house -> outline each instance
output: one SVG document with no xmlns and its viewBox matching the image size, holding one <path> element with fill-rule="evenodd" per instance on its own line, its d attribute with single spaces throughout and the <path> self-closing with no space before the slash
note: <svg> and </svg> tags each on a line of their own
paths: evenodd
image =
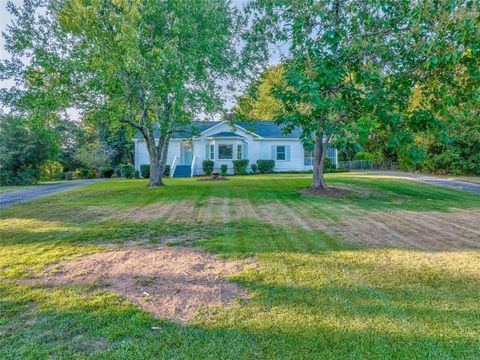
<svg viewBox="0 0 480 360">
<path fill-rule="evenodd" d="M 312 156 L 311 151 L 307 151 L 300 140 L 300 129 L 295 129 L 290 133 L 284 133 L 283 128 L 275 123 L 268 121 L 244 122 L 232 124 L 225 121 L 208 122 L 204 121 L 197 121 L 188 126 L 184 131 L 174 133 L 169 145 L 167 163 L 171 168 L 171 177 L 181 177 L 202 175 L 202 161 L 207 160 L 213 160 L 215 170 L 219 170 L 222 164 L 227 164 L 229 174 L 233 172 L 233 160 L 240 159 L 249 159 L 249 165 L 260 159 L 275 159 L 275 171 L 305 171 L 312 170 Z M 135 169 L 140 170 L 140 164 L 149 164 L 150 160 L 145 141 L 141 133 L 137 132 L 134 137 L 135 147 Z M 337 164 L 337 150 L 329 146 L 327 153 L 333 164 Z"/>
</svg>

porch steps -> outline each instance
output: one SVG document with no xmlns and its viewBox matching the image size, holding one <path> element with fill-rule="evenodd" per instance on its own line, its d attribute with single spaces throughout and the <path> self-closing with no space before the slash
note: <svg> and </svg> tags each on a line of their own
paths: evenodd
<svg viewBox="0 0 480 360">
<path fill-rule="evenodd" d="M 174 175 L 173 173 L 173 178 L 190 177 L 191 175 L 191 165 L 177 165 L 175 168 Z"/>
</svg>

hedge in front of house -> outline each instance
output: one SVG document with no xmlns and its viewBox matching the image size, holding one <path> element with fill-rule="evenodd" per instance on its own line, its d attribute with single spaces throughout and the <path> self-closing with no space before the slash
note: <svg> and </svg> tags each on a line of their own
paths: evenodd
<svg viewBox="0 0 480 360">
<path fill-rule="evenodd" d="M 169 177 L 170 175 L 170 165 L 166 164 L 168 165 L 165 165 L 164 171 L 163 173 L 163 177 Z"/>
<path fill-rule="evenodd" d="M 213 171 L 214 167 L 214 161 L 212 160 L 204 160 L 202 163 L 202 169 L 204 174 L 208 176 L 210 176 Z"/>
<path fill-rule="evenodd" d="M 141 177 L 146 179 L 150 178 L 150 165 L 148 164 L 143 164 L 141 165 L 140 166 L 140 175 L 143 176 Z M 165 167 L 163 174 L 163 177 L 168 177 L 170 174 L 170 165 L 166 164 Z"/>
<path fill-rule="evenodd" d="M 135 174 L 135 169 L 133 165 L 129 164 L 121 164 L 120 166 L 122 177 L 129 179 L 133 178 Z"/>
<path fill-rule="evenodd" d="M 239 160 L 233 160 L 234 174 L 237 175 L 242 175 L 247 173 L 247 167 L 249 162 L 250 161 L 246 159 L 243 159 Z"/>
<path fill-rule="evenodd" d="M 257 164 L 259 172 L 263 174 L 268 173 L 272 173 L 275 167 L 275 161 L 273 160 L 259 159 L 258 161 L 257 159 Z"/>
<path fill-rule="evenodd" d="M 226 164 L 222 164 L 220 168 L 220 170 L 221 176 L 225 176 L 227 175 L 228 167 Z"/>
<path fill-rule="evenodd" d="M 111 178 L 114 173 L 114 169 L 106 167 L 107 168 L 101 168 L 100 171 L 100 176 L 103 178 Z"/>
<path fill-rule="evenodd" d="M 150 176 L 150 165 L 148 164 L 141 164 L 140 167 L 140 173 L 143 178 L 149 178 Z"/>
</svg>

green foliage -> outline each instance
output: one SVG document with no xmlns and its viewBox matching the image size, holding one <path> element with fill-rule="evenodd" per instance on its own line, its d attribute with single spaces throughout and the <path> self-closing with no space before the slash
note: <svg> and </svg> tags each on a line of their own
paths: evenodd
<svg viewBox="0 0 480 360">
<path fill-rule="evenodd" d="M 370 154 L 366 152 L 360 151 L 356 153 L 355 156 L 354 160 L 370 160 Z"/>
<path fill-rule="evenodd" d="M 48 130 L 34 127 L 32 123 L 22 118 L 8 115 L 0 115 L 0 185 L 26 185 L 36 183 L 40 178 L 42 164 L 51 157 L 53 145 L 50 140 Z"/>
<path fill-rule="evenodd" d="M 256 163 L 252 163 L 251 165 L 251 169 L 254 174 L 257 172 L 258 168 L 258 167 Z"/>
<path fill-rule="evenodd" d="M 140 174 L 138 170 L 135 170 L 135 177 L 134 175 L 135 179 L 139 179 L 140 178 Z"/>
<path fill-rule="evenodd" d="M 82 179 L 88 179 L 89 173 L 89 169 L 83 168 L 79 169 L 78 170 L 78 177 Z"/>
<path fill-rule="evenodd" d="M 145 138 L 150 158 L 159 165 L 167 154 L 171 130 L 182 130 L 197 115 L 222 110 L 221 89 L 217 83 L 217 79 L 226 79 L 238 69 L 235 38 L 242 24 L 234 7 L 226 0 L 140 1 L 115 1 L 93 0 L 88 2 L 64 0 L 43 3 L 27 0 L 23 6 L 9 6 L 15 20 L 8 30 L 5 46 L 13 60 L 2 62 L 3 68 L 9 69 L 4 78 L 15 78 L 26 90 L 21 92 L 11 88 L 9 99 L 21 99 L 12 105 L 17 106 L 23 101 L 32 110 L 35 103 L 46 115 L 55 114 L 69 108 L 75 108 L 96 127 L 103 127 L 102 123 L 109 123 L 102 130 L 113 133 L 101 134 L 101 138 L 116 149 L 116 162 L 127 152 L 124 134 L 111 131 L 121 123 L 141 131 Z M 154 142 L 154 126 L 159 129 L 160 142 Z M 151 185 L 162 185 L 160 181 Z"/>
<path fill-rule="evenodd" d="M 221 176 L 226 176 L 228 171 L 228 166 L 226 164 L 222 164 L 220 168 L 220 172 Z"/>
<path fill-rule="evenodd" d="M 135 174 L 135 169 L 133 165 L 129 164 L 121 164 L 120 166 L 121 172 L 121 176 L 126 178 L 129 179 L 133 178 Z"/>
<path fill-rule="evenodd" d="M 256 163 L 257 163 L 258 169 L 260 173 L 264 174 L 268 173 L 272 173 L 275 167 L 275 161 L 273 160 L 258 159 Z"/>
<path fill-rule="evenodd" d="M 40 179 L 45 181 L 54 180 L 60 180 L 64 178 L 64 173 L 62 164 L 56 161 L 46 161 L 46 162 L 42 164 L 41 168 Z"/>
<path fill-rule="evenodd" d="M 325 158 L 324 167 L 324 171 L 327 172 L 327 171 L 335 169 L 335 167 L 333 163 L 330 158 L 326 157 L 328 158 Z"/>
<path fill-rule="evenodd" d="M 480 37 L 478 33 L 478 2 L 463 0 L 423 1 L 417 2 L 389 0 L 370 0 L 359 2 L 288 0 L 284 1 L 254 0 L 248 6 L 253 19 L 251 28 L 245 35 L 248 44 L 246 53 L 268 54 L 268 49 L 285 42 L 289 43 L 289 53 L 282 65 L 285 82 L 273 90 L 273 95 L 282 101 L 276 121 L 284 125 L 288 131 L 301 126 L 304 145 L 320 141 L 324 136 L 350 144 L 359 144 L 370 154 L 392 154 L 396 157 L 409 158 L 411 163 L 418 164 L 424 153 L 415 142 L 415 137 L 427 134 L 442 136 L 446 129 L 445 122 L 450 116 L 451 108 L 467 102 L 470 108 L 480 108 L 478 69 L 480 65 Z"/>
<path fill-rule="evenodd" d="M 249 86 L 245 95 L 239 98 L 239 99 L 233 110 L 235 114 L 236 118 L 243 120 L 264 120 L 266 121 L 273 120 L 280 109 L 282 105 L 280 100 L 273 95 L 273 90 L 284 82 L 284 72 L 281 65 L 275 65 L 266 68 L 257 81 L 252 82 Z"/>
<path fill-rule="evenodd" d="M 78 161 L 86 167 L 93 170 L 98 174 L 99 174 L 101 168 L 110 167 L 110 158 L 109 149 L 104 146 L 99 140 L 95 140 L 94 142 L 85 144 L 81 147 L 78 150 L 75 157 L 77 161 Z"/>
<path fill-rule="evenodd" d="M 164 177 L 168 177 L 170 174 L 170 165 L 166 164 L 168 165 L 165 165 L 165 167 L 163 175 Z"/>
<path fill-rule="evenodd" d="M 109 167 L 105 168 L 101 168 L 100 171 L 100 176 L 103 178 L 111 178 L 114 173 L 114 169 L 113 169 Z"/>
<path fill-rule="evenodd" d="M 202 163 L 202 169 L 204 174 L 208 176 L 210 176 L 214 168 L 214 161 L 212 160 L 204 160 Z"/>
<path fill-rule="evenodd" d="M 238 160 L 234 160 L 232 161 L 234 169 L 234 174 L 239 175 L 243 175 L 247 173 L 247 169 L 249 161 L 250 160 L 245 159 L 242 159 Z"/>
<path fill-rule="evenodd" d="M 150 165 L 148 164 L 141 164 L 140 167 L 140 173 L 143 178 L 149 178 L 150 176 Z"/>
<path fill-rule="evenodd" d="M 446 137 L 442 139 L 437 137 L 430 136 L 418 137 L 416 143 L 425 153 L 424 157 L 415 168 L 426 172 L 448 174 L 475 174 L 480 175 L 480 107 L 475 108 L 473 104 L 462 111 L 457 110 L 451 115 L 455 115 L 445 122 L 446 132 Z"/>
<path fill-rule="evenodd" d="M 73 173 L 72 171 L 68 171 L 66 172 L 65 173 L 65 180 L 72 180 L 73 178 Z"/>
</svg>

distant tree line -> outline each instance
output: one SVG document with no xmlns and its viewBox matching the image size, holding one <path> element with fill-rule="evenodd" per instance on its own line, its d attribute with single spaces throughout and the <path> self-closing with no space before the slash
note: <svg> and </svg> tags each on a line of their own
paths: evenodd
<svg viewBox="0 0 480 360">
<path fill-rule="evenodd" d="M 125 126 L 120 126 L 116 128 L 109 128 L 91 125 L 88 120 L 79 121 L 65 120 L 58 119 L 54 122 L 50 122 L 49 126 L 43 122 L 39 124 L 25 116 L 0 113 L 0 185 L 21 185 L 34 184 L 41 180 L 60 180 L 76 178 L 94 178 L 112 176 L 122 164 L 132 163 L 133 147 L 131 140 L 131 130 Z"/>
</svg>

